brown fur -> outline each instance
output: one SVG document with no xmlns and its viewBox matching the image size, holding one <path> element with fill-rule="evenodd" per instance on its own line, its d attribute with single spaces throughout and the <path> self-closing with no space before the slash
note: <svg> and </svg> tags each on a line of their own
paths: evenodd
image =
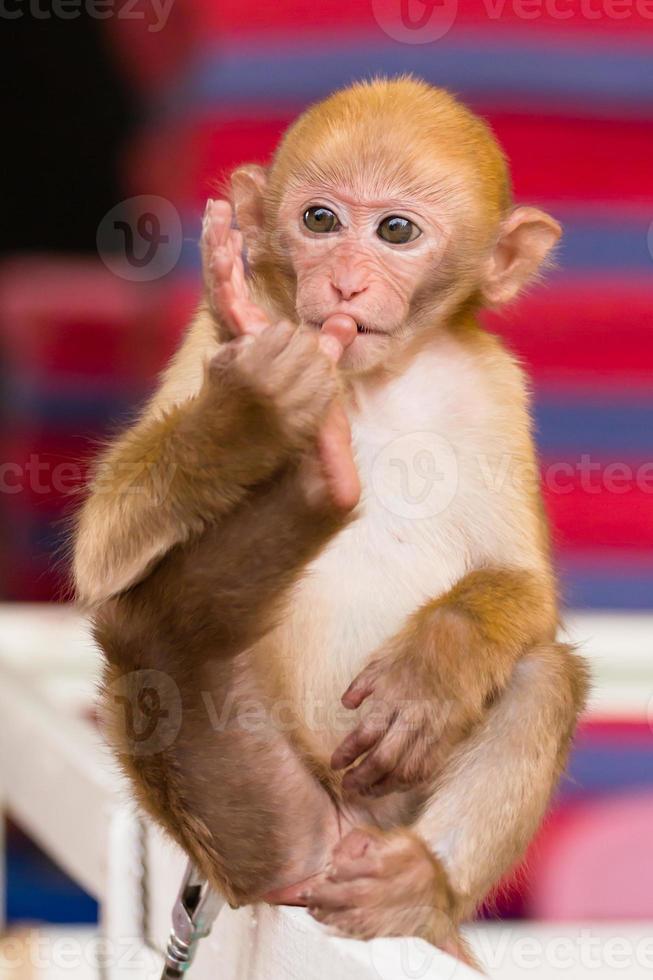
<svg viewBox="0 0 653 980">
<path fill-rule="evenodd" d="M 146 580 L 103 605 L 96 618 L 95 635 L 109 662 L 105 678 L 104 719 L 107 733 L 144 806 L 194 859 L 210 880 L 233 901 L 252 900 L 288 874 L 290 850 L 287 836 L 296 799 L 289 799 L 287 829 L 276 819 L 288 786 L 275 785 L 269 778 L 282 753 L 282 736 L 266 728 L 260 736 L 250 734 L 239 720 L 238 699 L 255 698 L 266 707 L 270 698 L 257 684 L 248 650 L 281 614 L 290 589 L 306 564 L 342 525 L 345 517 L 326 508 L 322 513 L 307 508 L 296 472 L 292 470 L 272 486 L 261 485 L 251 497 L 234 508 L 227 522 L 208 528 L 199 538 L 171 550 Z M 129 706 L 135 706 L 149 670 L 162 671 L 173 680 L 180 697 L 179 730 L 168 748 L 143 755 L 127 729 L 131 718 L 124 703 L 123 677 Z M 235 697 L 234 714 L 228 713 L 224 730 L 213 729 L 204 696 L 215 699 L 210 707 L 220 716 Z M 213 792 L 206 779 L 215 766 L 215 785 Z M 198 762 L 204 757 L 209 770 Z M 322 808 L 329 803 L 325 793 Z"/>
<path fill-rule="evenodd" d="M 127 432 L 100 458 L 91 494 L 79 517 L 74 570 L 80 599 L 93 603 L 132 584 L 175 543 L 184 541 L 224 515 L 245 497 L 248 489 L 271 476 L 285 460 L 300 453 L 315 436 L 324 411 L 337 392 L 326 358 L 317 356 L 317 340 L 282 324 L 248 347 L 223 346 L 200 366 L 202 380 L 189 399 L 168 405 L 154 401 L 137 424 Z M 289 386 L 294 378 L 299 379 L 291 404 L 287 406 Z"/>
</svg>

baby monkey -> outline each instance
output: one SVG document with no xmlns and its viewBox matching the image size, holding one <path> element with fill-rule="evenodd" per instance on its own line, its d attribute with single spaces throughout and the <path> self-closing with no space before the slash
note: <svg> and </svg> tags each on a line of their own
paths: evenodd
<svg viewBox="0 0 653 980">
<path fill-rule="evenodd" d="M 523 852 L 540 821 L 565 762 L 587 686 L 584 664 L 557 638 L 556 592 L 539 489 L 525 380 L 514 358 L 476 320 L 481 307 L 506 303 L 535 277 L 561 234 L 558 222 L 536 208 L 513 206 L 506 162 L 488 126 L 447 93 L 409 77 L 353 85 L 307 110 L 285 134 L 269 168 L 242 166 L 231 177 L 230 202 L 208 202 L 201 243 L 206 298 L 143 415 L 103 456 L 78 522 L 74 571 L 78 594 L 94 611 L 96 635 L 107 660 L 103 711 L 109 736 L 141 802 L 233 904 L 263 900 L 306 905 L 316 919 L 347 936 L 417 935 L 466 957 L 457 928 Z M 157 702 L 155 734 L 144 744 L 134 737 L 133 713 Z"/>
</svg>

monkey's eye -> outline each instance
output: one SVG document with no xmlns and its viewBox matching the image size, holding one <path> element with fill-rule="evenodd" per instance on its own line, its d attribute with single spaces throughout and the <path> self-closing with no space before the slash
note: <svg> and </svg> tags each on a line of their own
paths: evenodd
<svg viewBox="0 0 653 980">
<path fill-rule="evenodd" d="M 335 213 L 327 208 L 319 206 L 312 206 L 305 211 L 303 217 L 304 224 L 310 231 L 318 233 L 326 233 L 335 231 L 340 228 L 340 223 Z"/>
<path fill-rule="evenodd" d="M 421 230 L 418 226 L 408 219 L 400 216 L 393 215 L 386 218 L 381 222 L 377 229 L 377 236 L 387 242 L 393 244 L 404 244 L 413 241 L 421 235 Z"/>
</svg>

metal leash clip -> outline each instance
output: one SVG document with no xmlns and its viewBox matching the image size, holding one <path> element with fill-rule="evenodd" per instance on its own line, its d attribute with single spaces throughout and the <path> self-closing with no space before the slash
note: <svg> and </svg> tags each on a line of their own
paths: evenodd
<svg viewBox="0 0 653 980">
<path fill-rule="evenodd" d="M 165 964 L 161 980 L 179 980 L 189 968 L 195 955 L 199 941 L 209 934 L 214 921 L 224 901 L 198 873 L 193 864 L 189 860 L 172 913 L 172 929 L 167 947 Z"/>
</svg>

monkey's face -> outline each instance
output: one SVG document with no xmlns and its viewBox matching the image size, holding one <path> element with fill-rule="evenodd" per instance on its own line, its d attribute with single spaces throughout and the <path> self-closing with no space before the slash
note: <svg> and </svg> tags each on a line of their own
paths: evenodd
<svg viewBox="0 0 653 980">
<path fill-rule="evenodd" d="M 331 314 L 348 314 L 358 323 L 358 334 L 340 362 L 348 369 L 367 371 L 452 321 L 457 309 L 508 302 L 534 276 L 561 234 L 559 223 L 536 208 L 511 208 L 509 183 L 504 159 L 488 127 L 445 92 L 408 78 L 355 85 L 310 108 L 287 132 L 269 169 L 247 164 L 232 175 L 232 200 L 254 274 L 275 313 L 318 329 Z"/>
<path fill-rule="evenodd" d="M 283 238 L 296 279 L 296 311 L 303 324 L 318 329 L 331 314 L 343 313 L 352 317 L 358 325 L 358 336 L 346 353 L 346 366 L 358 370 L 370 369 L 385 358 L 388 351 L 406 338 L 409 315 L 414 296 L 432 278 L 448 237 L 447 228 L 430 213 L 417 198 L 406 195 L 361 196 L 336 187 L 307 184 L 293 189 L 284 202 Z"/>
</svg>

